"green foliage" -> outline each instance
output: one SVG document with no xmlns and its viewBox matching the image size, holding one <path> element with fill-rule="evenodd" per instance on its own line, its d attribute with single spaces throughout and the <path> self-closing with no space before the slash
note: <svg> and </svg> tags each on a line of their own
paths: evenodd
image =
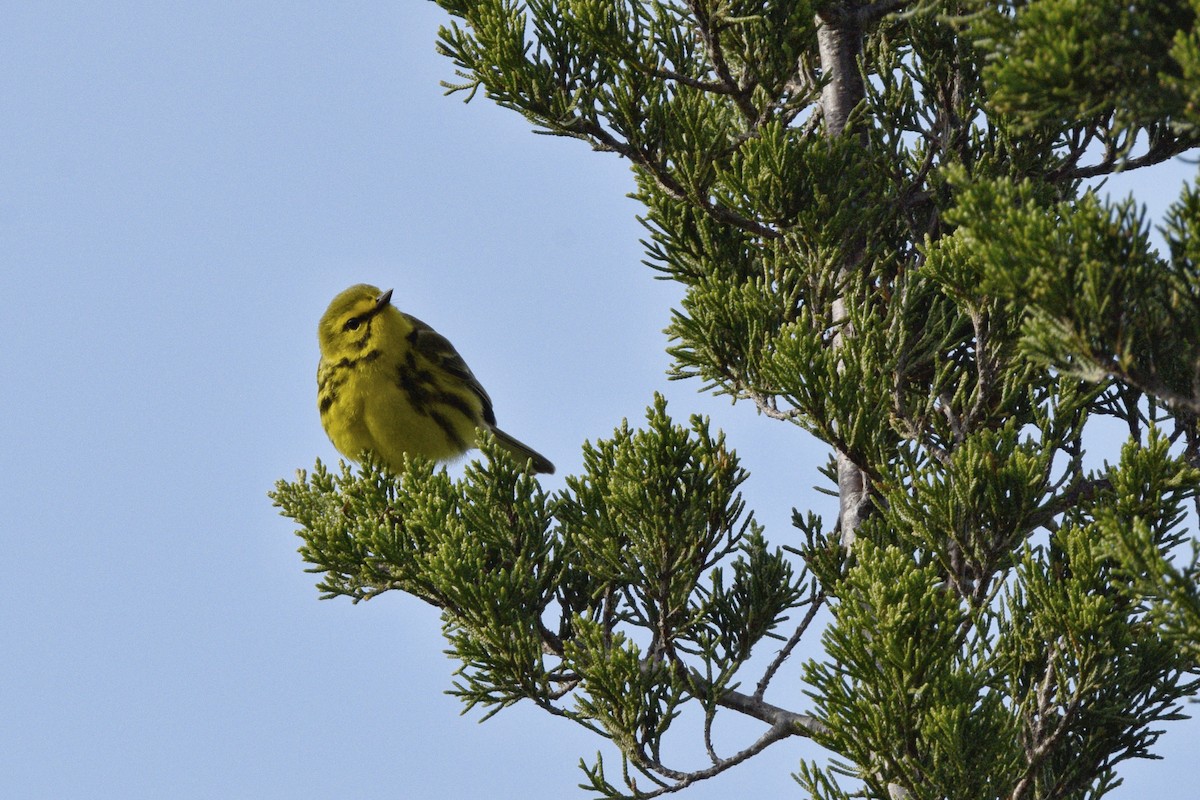
<svg viewBox="0 0 1200 800">
<path fill-rule="evenodd" d="M 1065 126 L 1114 113 L 1124 125 L 1134 126 L 1177 114 L 1183 105 L 1170 80 L 1180 73 L 1170 46 L 1177 32 L 1192 26 L 1195 16 L 1189 3 L 1178 0 L 1133 3 L 1114 0 L 1042 0 L 1020 5 L 1017 13 L 1007 14 L 1001 9 L 991 10 L 975 22 L 976 34 L 986 38 L 992 54 L 983 73 L 994 109 L 1022 127 Z"/>
<path fill-rule="evenodd" d="M 1118 783 L 1117 765 L 1147 755 L 1200 676 L 1200 556 L 1192 504 L 1200 488 L 1200 192 L 1188 186 L 1162 223 L 1167 253 L 1156 251 L 1144 212 L 1133 199 L 1111 203 L 1084 187 L 1086 179 L 1159 163 L 1200 144 L 1200 2 L 793 0 L 438 0 L 451 16 L 437 46 L 459 69 L 451 92 L 485 96 L 526 116 L 539 132 L 574 138 L 629 160 L 644 215 L 646 263 L 684 291 L 668 327 L 673 379 L 688 379 L 810 433 L 835 454 L 821 471 L 837 485 L 842 515 L 832 533 L 812 513 L 793 512 L 800 545 L 774 545 L 738 494 L 747 473 L 704 419 L 675 424 L 659 397 L 639 430 L 624 424 L 608 439 L 583 445 L 583 470 L 551 495 L 485 438 L 486 464 L 472 463 L 457 480 L 421 461 L 392 476 L 368 460 L 360 470 L 318 468 L 276 488 L 274 500 L 296 523 L 322 594 L 364 600 L 396 588 L 441 608 L 452 655 L 461 663 L 453 692 L 488 715 L 524 698 L 607 737 L 621 754 L 620 777 L 606 773 L 603 757 L 582 765 L 586 790 L 599 797 L 657 797 L 728 769 L 792 735 L 814 738 L 833 758 L 801 761 L 796 778 L 813 798 L 1100 798 Z M 712 748 L 713 721 L 733 713 L 762 722 L 763 735 L 731 755 Z M 1084 465 L 1101 417 L 1116 419 L 1127 433 L 1120 461 L 1097 470 Z M 699 718 L 709 761 L 679 769 L 664 752 L 663 741 Z M 829 608 L 822 655 L 777 681 L 820 608 Z M 844 133 L 824 124 L 830 102 L 853 108 Z"/>
<path fill-rule="evenodd" d="M 1046 544 L 1002 548 L 1015 558 L 989 593 L 966 591 L 952 581 L 987 581 L 978 569 L 962 570 L 946 556 L 957 551 L 965 562 L 987 563 L 952 535 L 938 538 L 939 503 L 959 503 L 932 483 L 910 499 L 910 508 L 927 501 L 932 525 L 916 534 L 936 537 L 923 543 L 903 531 L 909 511 L 892 508 L 870 522 L 855 551 L 855 564 L 835 584 L 834 622 L 823 633 L 826 661 L 810 663 L 804 678 L 830 733 L 816 738 L 861 767 L 841 770 L 863 779 L 874 795 L 887 796 L 887 783 L 901 783 L 916 797 L 966 798 L 1010 796 L 1018 787 L 1034 796 L 1098 796 L 1115 784 L 1113 769 L 1123 759 L 1147 755 L 1161 732 L 1155 724 L 1179 718 L 1180 700 L 1197 690 L 1194 621 L 1188 639 L 1188 611 L 1139 587 L 1130 577 L 1149 574 L 1145 564 L 1128 562 L 1131 529 L 1153 542 L 1142 550 L 1169 565 L 1171 550 L 1185 538 L 1183 503 L 1197 492 L 1196 469 L 1169 454 L 1167 440 L 1153 433 L 1146 448 L 1127 444 L 1121 464 L 1106 471 L 1110 485 L 1087 511 L 1074 506 Z M 1013 487 L 1011 508 L 996 507 L 993 497 L 962 503 L 961 508 L 991 509 L 1023 531 L 1032 527 L 1018 518 L 1043 492 L 1041 468 L 1029 460 L 1034 445 L 1018 445 L 981 441 L 978 454 L 997 444 L 1011 466 L 986 469 Z M 815 797 L 844 797 L 826 775 L 807 763 L 797 777 Z M 970 469 L 975 457 L 956 454 L 949 475 Z M 999 526 L 974 518 L 964 528 L 979 536 Z M 873 543 L 899 530 L 900 546 Z"/>
<path fill-rule="evenodd" d="M 1152 248 L 1142 214 L 1131 200 L 1110 206 L 1089 193 L 1074 201 L 1045 202 L 1045 192 L 1034 183 L 999 180 L 966 186 L 948 219 L 959 226 L 953 237 L 963 245 L 957 255 L 978 266 L 978 277 L 987 292 L 1012 301 L 1025 314 L 1022 347 L 1036 361 L 1096 383 L 1112 375 L 1176 403 L 1180 411 L 1187 412 L 1200 388 L 1200 271 L 1188 250 L 1198 202 L 1190 188 L 1171 212 L 1173 257 L 1165 261 Z M 1008 235 L 1019 229 L 1021 237 Z"/>
<path fill-rule="evenodd" d="M 896 781 L 913 788 L 915 797 L 975 798 L 1001 796 L 1007 779 L 1019 764 L 1016 742 L 1020 727 L 1005 708 L 1005 696 L 989 687 L 986 629 L 971 625 L 972 613 L 957 594 L 945 589 L 941 570 L 934 565 L 920 566 L 900 548 L 865 544 L 856 551 L 856 562 L 837 586 L 841 600 L 833 606 L 835 620 L 822 635 L 827 661 L 808 664 L 805 676 L 812 697 L 832 733 L 816 738 L 868 770 L 861 776 L 874 795 L 887 796 L 887 783 Z M 815 795 L 821 794 L 811 771 L 800 780 Z"/>
<path fill-rule="evenodd" d="M 1107 471 L 1112 487 L 1101 494 L 1090 514 L 1074 509 L 1052 537 L 1049 548 L 1027 548 L 1002 608 L 996 647 L 996 662 L 1006 692 L 1021 702 L 1016 710 L 1025 723 L 1022 745 L 1037 754 L 1025 771 L 1037 794 L 1073 794 L 1095 781 L 1112 782 L 1111 770 L 1120 760 L 1147 755 L 1161 732 L 1152 726 L 1178 717 L 1180 699 L 1197 690 L 1195 652 L 1172 641 L 1154 621 L 1157 611 L 1142 593 L 1130 590 L 1127 565 L 1114 558 L 1110 543 L 1131 525 L 1159 532 L 1148 551 L 1163 559 L 1181 539 L 1182 502 L 1196 494 L 1195 470 L 1169 455 L 1166 440 L 1152 432 L 1146 448 L 1127 444 L 1120 464 Z"/>
<path fill-rule="evenodd" d="M 323 578 L 319 586 L 324 596 L 366 600 L 393 589 L 412 594 L 441 609 L 451 655 L 461 663 L 453 693 L 490 715 L 524 698 L 613 739 L 634 768 L 644 772 L 660 763 L 661 738 L 683 704 L 699 703 L 712 718 L 719 698 L 754 651 L 803 602 L 807 584 L 778 549 L 769 549 L 737 491 L 746 476 L 735 455 L 699 416 L 686 428 L 672 423 L 660 396 L 639 432 L 623 424 L 611 439 L 584 446 L 585 472 L 567 479 L 567 489 L 550 496 L 488 437 L 482 444 L 488 463 L 472 462 L 457 481 L 421 458 L 410 460 L 402 474 L 393 475 L 369 458 L 358 471 L 344 464 L 336 475 L 319 462 L 312 473 L 279 483 L 271 496 L 283 513 L 301 525 L 302 555 Z"/>
<path fill-rule="evenodd" d="M 1193 22 L 1190 30 L 1182 28 L 1175 33 L 1170 55 L 1178 65 L 1178 75 L 1168 81 L 1169 87 L 1180 95 L 1183 107 L 1174 123 L 1180 129 L 1194 128 L 1200 121 L 1200 32 Z M 1200 16 L 1200 2 L 1189 0 L 1188 4 L 1194 20 Z"/>
<path fill-rule="evenodd" d="M 1095 515 L 1094 531 L 1112 574 L 1113 589 L 1122 592 L 1130 602 L 1139 604 L 1156 631 L 1195 663 L 1200 662 L 1200 596 L 1195 589 L 1200 583 L 1200 551 L 1189 531 L 1184 502 L 1197 496 L 1199 483 L 1195 463 L 1169 455 L 1170 440 L 1153 428 L 1146 449 L 1126 444 L 1119 467 L 1112 475 L 1112 489 L 1103 508 Z M 1176 566 L 1176 561 L 1190 549 L 1190 560 L 1182 567 Z"/>
</svg>

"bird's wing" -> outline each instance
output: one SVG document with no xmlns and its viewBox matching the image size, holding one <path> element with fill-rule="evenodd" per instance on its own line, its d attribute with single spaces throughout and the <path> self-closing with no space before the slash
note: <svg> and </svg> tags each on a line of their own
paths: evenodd
<svg viewBox="0 0 1200 800">
<path fill-rule="evenodd" d="M 482 417 L 491 427 L 496 424 L 492 403 L 489 396 L 450 341 L 420 320 L 406 313 L 401 312 L 414 329 L 409 338 L 417 352 L 437 367 L 461 381 L 480 398 L 482 405 Z"/>
</svg>

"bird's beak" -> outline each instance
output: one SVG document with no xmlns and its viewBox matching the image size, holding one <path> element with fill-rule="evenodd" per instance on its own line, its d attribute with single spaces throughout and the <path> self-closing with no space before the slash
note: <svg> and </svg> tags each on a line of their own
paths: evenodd
<svg viewBox="0 0 1200 800">
<path fill-rule="evenodd" d="M 393 291 L 392 289 L 388 289 L 378 296 L 376 300 L 374 311 L 377 312 L 381 310 L 390 303 Z"/>
</svg>

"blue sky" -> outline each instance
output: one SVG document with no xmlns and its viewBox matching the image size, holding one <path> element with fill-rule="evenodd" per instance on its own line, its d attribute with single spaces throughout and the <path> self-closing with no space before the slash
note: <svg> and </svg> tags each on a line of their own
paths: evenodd
<svg viewBox="0 0 1200 800">
<path fill-rule="evenodd" d="M 557 462 L 553 488 L 580 465 L 580 442 L 608 435 L 623 417 L 639 420 L 655 389 L 666 393 L 677 418 L 704 412 L 726 431 L 752 474 L 745 495 L 775 542 L 789 541 L 792 506 L 830 513 L 828 501 L 811 492 L 824 451 L 800 432 L 665 379 L 664 327 L 679 291 L 643 265 L 628 165 L 571 141 L 532 136 L 525 121 L 482 100 L 466 105 L 441 93 L 453 66 L 433 51 L 443 12 L 431 3 L 125 2 L 9 4 L 0 23 L 0 291 L 6 312 L 0 316 L 0 464 L 4 473 L 0 616 L 0 794 L 16 798 L 574 797 L 579 756 L 591 758 L 601 742 L 566 723 L 520 705 L 481 725 L 443 693 L 452 678 L 434 610 L 399 594 L 361 605 L 318 601 L 288 520 L 278 517 L 264 494 L 277 479 L 334 456 L 315 410 L 316 319 L 337 290 L 364 281 L 395 288 L 395 303 L 448 334 L 492 395 L 501 425 Z M 796 739 L 685 797 L 800 796 L 788 775 L 800 757 L 821 758 L 817 748 Z M 1176 796 L 1192 783 L 1197 723 L 1177 724 L 1158 748 L 1167 761 L 1129 766 L 1121 797 Z M 1113 184 L 1120 193 L 1136 186 L 1157 215 L 1192 168 L 1171 166 Z M 805 707 L 795 672 L 779 681 L 779 704 Z M 757 731 L 730 731 L 730 748 Z"/>
</svg>

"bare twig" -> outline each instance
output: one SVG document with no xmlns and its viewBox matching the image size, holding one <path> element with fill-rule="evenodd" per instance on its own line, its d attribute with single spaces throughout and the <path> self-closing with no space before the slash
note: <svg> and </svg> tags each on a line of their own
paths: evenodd
<svg viewBox="0 0 1200 800">
<path fill-rule="evenodd" d="M 862 23 L 866 24 L 877 20 L 889 14 L 901 11 L 914 4 L 913 0 L 877 0 L 875 2 L 859 7 L 855 12 Z"/>
<path fill-rule="evenodd" d="M 757 685 L 752 697 L 756 700 L 762 699 L 769 684 L 778 670 L 797 645 L 826 599 L 824 593 L 815 591 L 809 601 L 810 606 L 805 616 L 791 636 L 768 667 Z"/>
<path fill-rule="evenodd" d="M 676 773 L 658 764 L 651 763 L 639 764 L 640 768 L 663 774 L 671 773 L 677 775 L 675 782 L 668 785 L 662 785 L 654 791 L 637 793 L 639 798 L 653 798 L 680 791 L 695 783 L 715 776 L 747 760 L 760 753 L 772 744 L 787 738 L 795 733 L 789 724 L 782 722 L 773 725 L 756 741 L 746 748 L 706 769 L 683 773 Z"/>
<path fill-rule="evenodd" d="M 779 231 L 756 220 L 741 216 L 724 206 L 717 204 L 709 197 L 690 194 L 671 174 L 666 167 L 635 146 L 619 139 L 597 123 L 578 117 L 570 122 L 562 125 L 562 130 L 569 135 L 589 140 L 596 150 L 614 152 L 627 158 L 647 171 L 661 189 L 675 199 L 696 204 L 715 220 L 738 228 L 767 239 L 775 239 L 782 235 Z"/>
<path fill-rule="evenodd" d="M 1055 680 L 1054 660 L 1058 651 L 1058 641 L 1053 641 L 1050 646 L 1045 673 L 1037 690 L 1037 701 L 1036 718 L 1030 721 L 1031 731 L 1031 739 L 1025 746 L 1027 764 L 1025 772 L 1013 789 L 1009 796 L 1009 800 L 1022 800 L 1030 790 L 1036 772 L 1045 758 L 1065 734 L 1080 705 L 1079 689 L 1077 689 L 1071 699 L 1064 708 L 1053 729 L 1048 735 L 1044 735 L 1044 724 L 1052 709 Z"/>
<path fill-rule="evenodd" d="M 743 116 L 750 123 L 758 118 L 758 113 L 750 99 L 753 88 L 753 82 L 744 86 L 735 79 L 727 63 L 721 43 L 719 29 L 714 25 L 705 7 L 696 0 L 688 0 L 687 6 L 697 21 L 697 29 L 705 46 L 714 70 L 720 82 L 727 87 L 726 93 L 732 98 Z"/>
<path fill-rule="evenodd" d="M 1119 171 L 1125 172 L 1160 163 L 1197 146 L 1198 140 L 1191 136 L 1176 136 L 1166 131 L 1150 133 L 1150 141 L 1147 151 L 1140 156 L 1133 158 L 1122 157 L 1132 142 L 1116 143 L 1111 140 L 1107 142 L 1105 155 L 1099 163 L 1082 167 L 1072 164 L 1061 169 L 1055 176 L 1070 180 L 1091 178 Z"/>
</svg>

